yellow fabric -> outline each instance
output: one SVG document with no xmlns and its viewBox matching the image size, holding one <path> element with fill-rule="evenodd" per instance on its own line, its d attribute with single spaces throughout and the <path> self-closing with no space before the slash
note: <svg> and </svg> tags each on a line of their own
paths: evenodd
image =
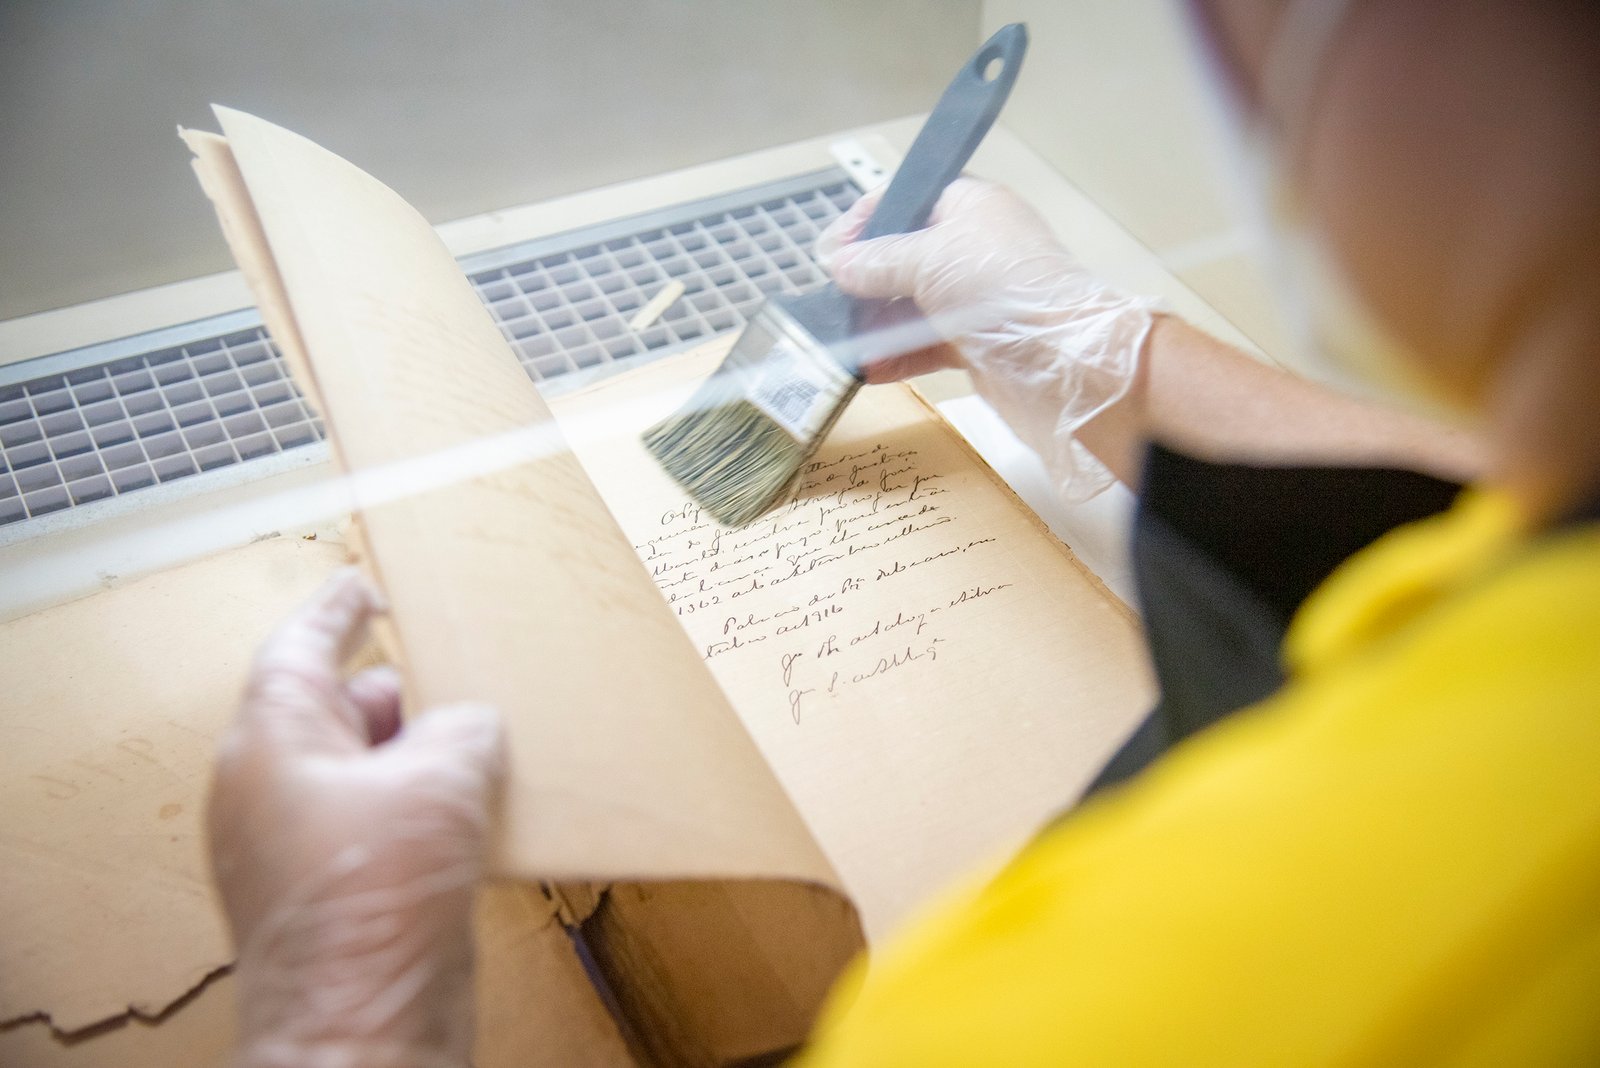
<svg viewBox="0 0 1600 1068">
<path fill-rule="evenodd" d="M 804 1063 L 813 1067 L 867 1065 L 1600 1064 L 1600 525 L 1530 539 L 1509 500 L 1472 493 L 1446 516 L 1397 531 L 1349 562 L 1302 609 L 1285 644 L 1294 679 L 1278 696 L 1181 746 L 1129 788 L 1096 802 L 1042 838 L 989 886 L 949 898 L 840 987 Z"/>
</svg>

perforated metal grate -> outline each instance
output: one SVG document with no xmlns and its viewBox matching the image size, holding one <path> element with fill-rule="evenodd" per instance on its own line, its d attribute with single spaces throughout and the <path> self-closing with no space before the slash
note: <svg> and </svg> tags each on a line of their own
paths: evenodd
<svg viewBox="0 0 1600 1068">
<path fill-rule="evenodd" d="M 805 289 L 824 280 L 810 254 L 817 233 L 859 196 L 840 169 L 829 170 L 465 258 L 461 264 L 535 382 L 659 352 L 738 328 L 768 294 Z M 168 331 L 14 365 L 0 376 L 0 525 L 6 525 L 320 441 L 322 431 L 253 313 L 236 314 L 185 327 L 177 344 Z M 658 292 L 677 281 L 684 292 L 653 325 L 634 332 L 628 323 Z"/>
</svg>

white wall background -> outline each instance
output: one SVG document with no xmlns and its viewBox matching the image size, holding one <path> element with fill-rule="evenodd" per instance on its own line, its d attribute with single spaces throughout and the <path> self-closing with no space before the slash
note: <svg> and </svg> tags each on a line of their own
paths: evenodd
<svg viewBox="0 0 1600 1068">
<path fill-rule="evenodd" d="M 230 265 L 173 132 L 176 124 L 212 126 L 206 104 L 221 101 L 291 126 L 376 172 L 436 222 L 533 201 L 928 109 L 952 72 L 988 32 L 1009 21 L 1027 21 L 1032 39 L 1027 65 L 1002 121 L 1158 255 L 1166 265 L 1268 352 L 1286 353 L 1264 274 L 1242 240 L 1218 167 L 1195 72 L 1187 58 L 1179 0 L 98 0 L 0 0 L 0 319 L 224 269 Z"/>
<path fill-rule="evenodd" d="M 980 0 L 46 0 L 0 0 L 0 319 L 224 269 L 230 264 L 174 133 L 176 124 L 215 128 L 206 106 L 211 100 L 249 110 L 302 132 L 379 175 L 435 222 L 515 205 L 927 109 L 979 38 Z"/>
<path fill-rule="evenodd" d="M 1204 98 L 1201 77 L 1188 46 L 1182 0 L 984 0 L 982 21 L 985 34 L 1012 20 L 1027 22 L 1031 37 L 1030 56 L 1002 120 L 1157 255 L 1170 270 L 1268 353 L 1286 362 L 1290 354 L 1258 250 L 1251 248 L 1237 217 L 1237 194 L 1215 143 L 1214 119 Z"/>
</svg>

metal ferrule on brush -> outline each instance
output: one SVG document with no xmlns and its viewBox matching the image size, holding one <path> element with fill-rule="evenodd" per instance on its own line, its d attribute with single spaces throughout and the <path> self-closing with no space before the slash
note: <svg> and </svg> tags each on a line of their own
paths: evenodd
<svg viewBox="0 0 1600 1068">
<path fill-rule="evenodd" d="M 860 385 L 863 339 L 881 325 L 885 306 L 853 300 L 831 284 L 804 295 L 775 297 L 754 317 L 726 360 L 684 408 L 645 433 L 643 442 L 667 471 L 718 521 L 732 526 L 749 522 L 771 507 L 798 478 L 805 460 L 813 453 Z M 943 189 L 958 175 L 997 116 L 1017 76 L 1028 38 L 1024 26 L 1014 23 L 999 30 L 964 64 L 930 115 L 861 233 L 862 239 L 914 231 L 925 225 Z"/>
<path fill-rule="evenodd" d="M 726 525 L 741 525 L 759 516 L 783 495 L 861 384 L 857 375 L 830 352 L 829 346 L 849 340 L 852 302 L 831 285 L 812 294 L 772 299 L 752 320 L 724 362 L 679 412 L 646 432 L 644 442 L 669 475 L 685 487 L 710 515 Z"/>
</svg>

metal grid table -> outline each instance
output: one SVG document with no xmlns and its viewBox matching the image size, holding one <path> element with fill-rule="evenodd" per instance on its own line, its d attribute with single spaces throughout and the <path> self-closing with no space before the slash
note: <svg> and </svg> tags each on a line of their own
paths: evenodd
<svg viewBox="0 0 1600 1068">
<path fill-rule="evenodd" d="M 841 170 L 831 169 L 465 258 L 461 263 L 530 376 L 537 382 L 665 351 L 742 327 L 748 314 L 770 293 L 803 290 L 824 280 L 810 253 L 816 234 L 860 195 Z M 222 467 L 262 458 L 322 440 L 322 427 L 289 378 L 286 367 L 252 311 L 0 368 L 0 527 Z M 635 333 L 628 323 L 653 296 L 676 280 L 684 293 L 655 323 Z"/>
</svg>

